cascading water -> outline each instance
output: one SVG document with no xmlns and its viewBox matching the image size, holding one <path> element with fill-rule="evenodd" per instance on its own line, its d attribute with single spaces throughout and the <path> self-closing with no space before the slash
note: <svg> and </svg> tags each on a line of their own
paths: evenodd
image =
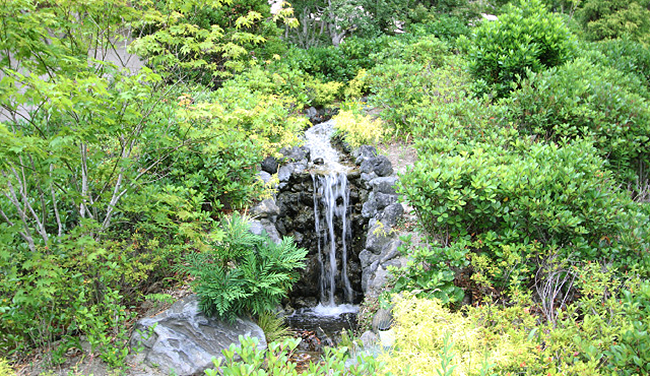
<svg viewBox="0 0 650 376">
<path fill-rule="evenodd" d="M 318 263 L 320 274 L 318 281 L 320 293 L 319 303 L 316 307 L 299 309 L 286 319 L 290 326 L 319 333 L 335 338 L 342 330 L 355 328 L 358 306 L 354 305 L 355 295 L 348 274 L 348 252 L 352 237 L 352 229 L 350 207 L 350 185 L 347 178 L 350 168 L 340 163 L 337 151 L 332 147 L 330 139 L 334 131 L 334 121 L 329 121 L 314 126 L 305 132 L 305 145 L 310 151 L 312 164 L 310 168 L 313 186 L 314 229 L 317 239 Z"/>
<path fill-rule="evenodd" d="M 350 195 L 347 178 L 349 168 L 339 163 L 338 154 L 331 144 L 330 139 L 334 131 L 333 122 L 329 121 L 314 126 L 305 132 L 306 146 L 310 149 L 312 162 L 322 158 L 321 163 L 315 166 L 312 176 L 314 187 L 314 218 L 315 230 L 318 235 L 318 251 L 321 270 L 320 281 L 320 304 L 318 308 L 329 307 L 328 311 L 337 312 L 355 310 L 350 306 L 340 306 L 336 310 L 335 297 L 337 282 L 342 287 L 344 301 L 350 304 L 353 300 L 353 291 L 347 274 L 348 242 L 351 237 L 351 228 L 348 218 Z M 337 252 L 340 253 L 341 265 L 337 265 Z"/>
</svg>

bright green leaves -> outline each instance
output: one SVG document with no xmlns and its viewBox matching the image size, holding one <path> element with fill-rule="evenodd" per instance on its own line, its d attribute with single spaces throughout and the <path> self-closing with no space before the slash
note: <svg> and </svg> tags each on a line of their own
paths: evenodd
<svg viewBox="0 0 650 376">
<path fill-rule="evenodd" d="M 213 252 L 187 254 L 185 258 L 186 264 L 180 268 L 195 277 L 192 287 L 199 296 L 201 310 L 209 315 L 232 319 L 241 314 L 250 313 L 257 315 L 273 310 L 297 280 L 297 270 L 304 267 L 304 261 L 307 251 L 296 247 L 291 238 L 285 238 L 278 244 L 273 243 L 267 234 L 255 235 L 249 232 L 248 218 L 236 215 L 223 221 L 222 228 L 225 236 L 222 241 L 215 242 Z"/>
<path fill-rule="evenodd" d="M 561 64 L 571 57 L 573 49 L 572 38 L 569 30 L 564 24 L 561 18 L 547 11 L 539 0 L 520 2 L 517 6 L 510 6 L 505 14 L 501 15 L 497 21 L 485 21 L 476 29 L 472 39 L 472 44 L 469 49 L 470 69 L 475 78 L 482 81 L 487 87 L 480 89 L 486 91 L 495 90 L 498 96 L 505 96 L 517 82 L 518 78 L 525 77 L 527 69 L 537 72 L 543 69 Z"/>
</svg>

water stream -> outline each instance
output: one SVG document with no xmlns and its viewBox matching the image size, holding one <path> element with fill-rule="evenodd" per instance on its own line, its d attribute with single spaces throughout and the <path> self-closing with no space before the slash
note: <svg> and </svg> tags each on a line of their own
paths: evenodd
<svg viewBox="0 0 650 376">
<path fill-rule="evenodd" d="M 352 236 L 351 225 L 349 219 L 350 189 L 347 178 L 350 168 L 340 163 L 338 153 L 333 147 L 330 140 L 334 132 L 334 124 L 332 120 L 314 126 L 305 132 L 306 146 L 310 149 L 312 162 L 319 161 L 312 167 L 312 179 L 314 186 L 314 194 L 313 198 L 315 231 L 318 235 L 318 258 L 320 269 L 320 301 L 317 307 L 296 311 L 288 320 L 292 326 L 310 330 L 314 328 L 320 329 L 330 336 L 337 334 L 342 330 L 354 327 L 359 306 L 351 304 L 355 296 L 347 273 L 348 243 Z M 342 291 L 337 291 L 337 285 Z"/>
</svg>

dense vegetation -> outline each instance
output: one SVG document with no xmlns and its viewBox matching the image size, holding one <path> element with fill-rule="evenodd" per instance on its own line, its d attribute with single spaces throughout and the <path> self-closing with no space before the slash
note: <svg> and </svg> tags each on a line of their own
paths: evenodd
<svg viewBox="0 0 650 376">
<path fill-rule="evenodd" d="M 355 369 L 351 374 L 525 374 L 638 375 L 650 372 L 650 220 L 648 166 L 650 159 L 650 3 L 601 0 L 470 3 L 462 0 L 420 1 L 313 0 L 282 4 L 273 14 L 266 0 L 125 2 L 9 0 L 0 5 L 0 328 L 0 373 L 42 349 L 51 365 L 64 363 L 68 349 L 81 349 L 82 334 L 90 343 L 92 352 L 113 367 L 124 369 L 129 332 L 139 303 L 183 282 L 189 273 L 206 312 L 227 318 L 239 313 L 262 317 L 272 311 L 290 288 L 305 252 L 286 239 L 278 246 L 262 236 L 251 235 L 237 213 L 265 196 L 268 188 L 256 177 L 261 160 L 297 143 L 308 122 L 303 114 L 308 106 L 336 108 L 340 135 L 352 146 L 396 138 L 413 144 L 420 160 L 401 177 L 400 190 L 404 200 L 415 208 L 427 244 L 415 247 L 405 239 L 401 251 L 410 258 L 408 268 L 396 270 L 381 304 L 395 306 L 397 341 L 394 351 Z M 231 351 L 223 374 L 238 374 L 234 352 L 258 374 L 277 366 L 276 374 L 295 374 L 284 360 L 296 345 L 290 340 L 258 355 L 249 342 Z M 145 63 L 135 72 L 103 59 L 127 44 Z M 345 350 L 334 350 L 310 373 L 344 372 Z M 497 13 L 498 21 L 481 21 L 480 12 Z M 366 114 L 367 107 L 378 109 L 379 120 Z"/>
</svg>

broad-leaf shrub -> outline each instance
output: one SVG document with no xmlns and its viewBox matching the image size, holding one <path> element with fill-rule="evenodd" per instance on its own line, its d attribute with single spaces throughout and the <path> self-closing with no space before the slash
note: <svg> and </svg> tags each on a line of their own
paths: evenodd
<svg viewBox="0 0 650 376">
<path fill-rule="evenodd" d="M 617 70 L 595 66 L 582 59 L 578 59 L 561 67 L 554 68 L 538 73 L 530 72 L 529 77 L 521 83 L 521 88 L 514 92 L 508 102 L 507 116 L 525 134 L 535 135 L 545 140 L 557 142 L 563 139 L 587 138 L 594 141 L 597 152 L 609 161 L 609 168 L 624 181 L 634 181 L 639 168 L 650 165 L 650 112 L 647 101 L 625 86 L 625 76 Z"/>
<path fill-rule="evenodd" d="M 631 91 L 650 99 L 650 48 L 629 38 L 609 40 L 589 44 L 586 48 L 593 51 L 585 51 L 587 59 L 597 65 L 616 69 L 627 74 L 626 80 L 632 82 L 626 85 Z"/>
<path fill-rule="evenodd" d="M 646 43 L 650 42 L 650 1 L 646 0 L 634 1 L 612 0 L 585 0 L 577 13 L 577 18 L 585 30 L 585 33 L 588 39 L 593 40 L 614 39 L 625 36 L 629 36 L 636 40 Z"/>
<path fill-rule="evenodd" d="M 179 268 L 194 277 L 192 287 L 199 297 L 199 308 L 208 315 L 229 319 L 234 319 L 237 315 L 250 314 L 259 315 L 275 309 L 297 280 L 297 270 L 303 267 L 307 251 L 296 247 L 292 238 L 285 238 L 278 244 L 274 243 L 267 234 L 256 235 L 249 232 L 249 224 L 247 218 L 236 214 L 221 224 L 224 234 L 222 239 L 214 243 L 214 247 L 211 251 L 192 253 L 185 256 L 185 264 Z"/>
<path fill-rule="evenodd" d="M 607 259 L 614 264 L 630 268 L 643 263 L 648 251 L 648 231 L 635 232 L 630 226 L 638 216 L 647 219 L 627 195 L 619 191 L 612 174 L 589 142 L 584 141 L 563 145 L 532 143 L 514 138 L 504 140 L 502 145 L 479 142 L 458 143 L 454 138 L 441 138 L 420 142 L 420 160 L 401 179 L 401 192 L 417 212 L 424 228 L 444 245 L 450 242 L 461 242 L 473 252 L 473 262 L 513 265 L 514 272 L 523 273 L 536 270 L 536 259 L 526 260 L 531 249 L 554 250 L 562 260 L 572 255 L 581 260 Z M 488 280 L 504 286 L 513 270 L 495 268 Z"/>
<path fill-rule="evenodd" d="M 525 77 L 528 70 L 535 72 L 554 66 L 560 65 L 570 58 L 574 47 L 571 34 L 560 17 L 546 10 L 541 0 L 520 1 L 516 6 L 509 5 L 505 13 L 499 16 L 498 21 L 485 21 L 476 28 L 471 40 L 469 51 L 470 70 L 475 78 L 480 81 L 477 87 L 479 91 L 486 91 L 495 90 L 498 96 L 505 96 L 517 82 L 518 77 Z M 487 87 L 481 87 L 482 83 Z"/>
</svg>

